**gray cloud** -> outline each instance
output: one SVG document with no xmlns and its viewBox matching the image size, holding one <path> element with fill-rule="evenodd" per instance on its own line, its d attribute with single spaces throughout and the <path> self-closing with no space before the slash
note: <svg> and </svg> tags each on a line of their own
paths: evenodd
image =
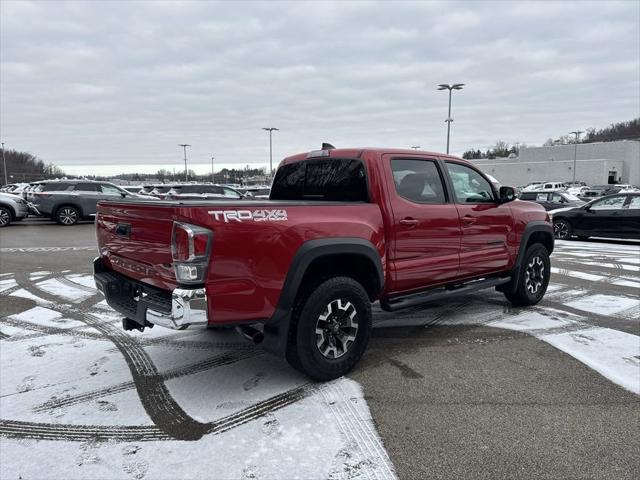
<svg viewBox="0 0 640 480">
<path fill-rule="evenodd" d="M 278 126 L 273 149 L 277 157 L 315 148 L 324 140 L 342 146 L 408 146 L 416 144 L 432 150 L 444 150 L 446 93 L 434 90 L 439 82 L 465 82 L 468 87 L 454 95 L 453 153 L 490 145 L 498 139 L 535 143 L 579 127 L 600 126 L 637 116 L 640 109 L 640 4 L 636 2 L 380 2 L 222 2 L 4 2 L 0 3 L 0 122 L 2 138 L 10 147 L 27 150 L 59 165 L 87 165 L 178 164 L 181 154 L 177 143 L 191 143 L 190 160 L 205 163 L 212 153 L 220 163 L 255 164 L 268 159 L 268 145 L 263 126 Z"/>
</svg>

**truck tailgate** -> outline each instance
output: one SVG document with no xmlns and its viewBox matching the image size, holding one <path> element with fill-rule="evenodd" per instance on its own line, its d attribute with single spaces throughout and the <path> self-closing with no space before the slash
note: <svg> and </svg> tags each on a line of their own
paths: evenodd
<svg viewBox="0 0 640 480">
<path fill-rule="evenodd" d="M 96 233 L 100 254 L 113 270 L 136 280 L 164 289 L 173 289 L 176 285 L 175 275 L 172 265 L 171 243 L 173 221 L 179 209 L 174 206 L 162 206 L 154 202 L 120 203 L 100 202 L 96 219 Z"/>
</svg>

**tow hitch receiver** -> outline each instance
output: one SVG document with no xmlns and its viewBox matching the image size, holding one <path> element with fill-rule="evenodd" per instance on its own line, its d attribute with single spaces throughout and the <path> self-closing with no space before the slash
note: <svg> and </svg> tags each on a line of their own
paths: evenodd
<svg viewBox="0 0 640 480">
<path fill-rule="evenodd" d="M 122 325 L 124 330 L 127 331 L 136 330 L 140 332 L 144 331 L 145 327 L 153 328 L 153 324 L 145 321 L 146 325 L 142 325 L 139 323 L 126 317 L 122 319 Z"/>
</svg>

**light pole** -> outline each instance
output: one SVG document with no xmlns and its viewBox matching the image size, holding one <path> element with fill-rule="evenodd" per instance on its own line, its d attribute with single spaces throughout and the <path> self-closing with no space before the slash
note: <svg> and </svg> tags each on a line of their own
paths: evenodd
<svg viewBox="0 0 640 480">
<path fill-rule="evenodd" d="M 280 129 L 273 127 L 263 127 L 262 129 L 269 132 L 269 138 L 270 158 L 270 174 L 272 177 L 273 173 L 273 168 L 272 163 L 273 165 L 272 158 L 272 133 L 273 131 L 277 131 Z"/>
<path fill-rule="evenodd" d="M 8 182 L 7 171 L 6 167 L 5 150 L 4 145 L 6 144 L 3 142 L 1 143 L 2 149 L 2 156 L 4 171 L 4 184 L 7 184 Z"/>
<path fill-rule="evenodd" d="M 410 147 L 412 148 L 411 149 L 417 150 L 421 148 L 421 146 L 415 145 Z"/>
<path fill-rule="evenodd" d="M 179 144 L 179 146 L 183 147 L 184 153 L 185 174 L 185 182 L 188 181 L 187 159 L 186 148 L 192 146 L 189 144 Z"/>
<path fill-rule="evenodd" d="M 450 127 L 453 120 L 451 117 L 452 90 L 461 90 L 465 84 L 460 83 L 456 84 L 438 84 L 438 90 L 449 90 L 448 109 L 448 116 L 445 121 L 447 124 L 447 136 L 446 153 L 449 154 L 450 136 Z"/>
<path fill-rule="evenodd" d="M 568 133 L 575 135 L 574 155 L 573 170 L 573 181 L 575 187 L 576 175 L 577 152 L 577 146 L 579 139 L 580 134 L 584 132 L 582 131 L 573 131 Z"/>
<path fill-rule="evenodd" d="M 212 156 L 211 159 L 211 169 L 212 183 L 215 183 L 214 170 L 214 156 Z"/>
</svg>

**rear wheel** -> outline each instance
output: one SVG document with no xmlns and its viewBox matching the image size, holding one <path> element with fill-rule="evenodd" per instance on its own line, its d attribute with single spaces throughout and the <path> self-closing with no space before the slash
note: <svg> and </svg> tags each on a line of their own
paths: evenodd
<svg viewBox="0 0 640 480">
<path fill-rule="evenodd" d="M 563 219 L 559 219 L 554 221 L 553 226 L 554 230 L 554 234 L 557 239 L 566 240 L 570 239 L 573 231 L 572 226 L 567 220 Z"/>
<path fill-rule="evenodd" d="M 337 378 L 349 372 L 359 360 L 365 351 L 370 336 L 372 319 L 370 301 L 363 287 L 356 281 L 348 277 L 334 277 L 323 282 L 299 303 L 294 311 L 292 329 L 287 350 L 287 359 L 292 366 L 315 380 L 325 381 Z"/>
<path fill-rule="evenodd" d="M 77 223 L 80 217 L 80 212 L 75 207 L 71 206 L 64 206 L 60 207 L 56 213 L 55 218 L 58 223 L 66 226 L 73 225 Z"/>
<path fill-rule="evenodd" d="M 550 263 L 549 254 L 545 246 L 541 244 L 533 244 L 526 251 L 520 268 L 516 292 L 505 292 L 505 297 L 515 305 L 524 306 L 537 304 L 543 297 L 546 291 L 550 278 Z"/>
<path fill-rule="evenodd" d="M 13 219 L 12 211 L 8 208 L 3 206 L 0 206 L 0 228 L 5 227 L 9 225 Z"/>
</svg>

